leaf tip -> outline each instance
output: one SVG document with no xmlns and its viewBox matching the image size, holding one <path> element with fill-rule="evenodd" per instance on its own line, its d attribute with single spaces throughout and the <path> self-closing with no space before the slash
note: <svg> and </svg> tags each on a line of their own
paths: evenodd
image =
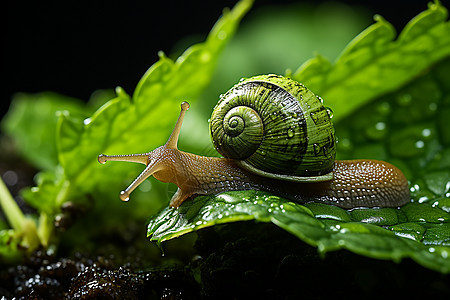
<svg viewBox="0 0 450 300">
<path fill-rule="evenodd" d="M 434 12 L 437 11 L 441 11 L 442 14 L 446 17 L 447 17 L 448 13 L 447 9 L 442 4 L 440 0 L 436 0 L 432 2 L 429 2 L 428 4 L 428 8 L 429 10 Z"/>
<path fill-rule="evenodd" d="M 381 15 L 379 14 L 375 14 L 373 17 L 374 21 L 378 23 L 385 23 L 387 22 L 385 18 Z"/>
<path fill-rule="evenodd" d="M 126 92 L 121 86 L 117 86 L 115 89 L 115 92 L 118 98 L 129 98 L 128 94 Z"/>
<path fill-rule="evenodd" d="M 163 59 L 167 58 L 167 55 L 163 52 L 165 51 L 160 50 L 160 52 L 159 50 L 157 54 L 159 58 L 159 59 Z"/>
<path fill-rule="evenodd" d="M 428 8 L 434 10 L 442 6 L 441 1 L 439 0 L 434 0 L 433 2 L 429 2 L 428 4 Z"/>
</svg>

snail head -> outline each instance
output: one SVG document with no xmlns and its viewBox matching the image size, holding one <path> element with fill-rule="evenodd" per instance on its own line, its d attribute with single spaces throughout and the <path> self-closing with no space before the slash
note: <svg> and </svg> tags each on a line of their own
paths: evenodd
<svg viewBox="0 0 450 300">
<path fill-rule="evenodd" d="M 178 139 L 185 113 L 189 108 L 189 103 L 184 101 L 181 105 L 181 111 L 173 131 L 165 145 L 159 147 L 148 153 L 124 155 L 109 155 L 101 154 L 98 156 L 98 160 L 101 164 L 105 164 L 108 161 L 120 161 L 141 163 L 147 166 L 138 177 L 124 190 L 120 194 L 120 199 L 128 202 L 131 192 L 149 177 L 153 175 L 157 180 L 164 182 L 173 182 L 175 175 L 175 168 L 172 163 L 173 161 L 172 157 L 174 152 L 178 151 L 177 147 Z"/>
</svg>

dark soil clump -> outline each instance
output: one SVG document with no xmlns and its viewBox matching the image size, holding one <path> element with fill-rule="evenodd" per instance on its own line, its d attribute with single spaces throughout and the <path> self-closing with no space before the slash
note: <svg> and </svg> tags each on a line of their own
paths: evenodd
<svg viewBox="0 0 450 300">
<path fill-rule="evenodd" d="M 188 261 L 156 266 L 143 258 L 130 256 L 125 259 L 116 259 L 112 257 L 98 256 L 93 259 L 77 253 L 68 258 L 57 258 L 38 251 L 24 264 L 1 271 L 0 295 L 18 299 L 296 299 L 305 298 L 309 299 L 338 298 L 352 299 L 390 297 L 399 294 L 405 297 L 415 296 L 440 297 L 450 295 L 450 276 L 428 270 L 409 260 L 398 263 L 367 258 L 345 251 L 330 252 L 323 256 L 318 255 L 316 248 L 303 243 L 295 237 L 273 225 L 250 222 L 243 222 L 212 227 L 200 230 L 194 248 Z M 165 259 L 177 251 L 185 253 L 185 249 L 171 245 L 171 241 L 164 244 Z"/>
<path fill-rule="evenodd" d="M 55 259 L 39 251 L 23 265 L 12 267 L 1 273 L 1 280 L 0 295 L 8 297 L 16 297 L 16 299 L 169 299 L 175 299 L 194 298 L 198 293 L 196 284 L 186 268 L 162 268 L 149 271 L 135 271 L 125 266 L 117 267 L 112 259 L 106 259 L 102 257 L 92 260 L 79 256 L 71 259 L 67 258 Z"/>
</svg>

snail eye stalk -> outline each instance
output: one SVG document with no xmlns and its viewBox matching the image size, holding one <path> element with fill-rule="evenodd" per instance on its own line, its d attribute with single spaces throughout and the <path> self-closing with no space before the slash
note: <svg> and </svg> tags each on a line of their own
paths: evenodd
<svg viewBox="0 0 450 300">
<path fill-rule="evenodd" d="M 177 121 L 171 135 L 166 143 L 166 148 L 173 149 L 177 149 L 177 144 L 180 132 L 181 132 L 181 127 L 184 119 L 185 113 L 189 108 L 190 106 L 188 102 L 182 102 L 181 105 L 181 110 Z"/>
<path fill-rule="evenodd" d="M 165 145 L 147 153 L 123 155 L 111 155 L 99 154 L 98 159 L 99 163 L 104 164 L 108 161 L 117 161 L 141 163 L 146 165 L 146 167 L 142 173 L 124 190 L 120 194 L 120 199 L 123 201 L 128 201 L 131 192 L 141 184 L 146 179 L 151 176 L 156 172 L 164 169 L 163 161 L 154 158 L 161 156 L 165 149 L 177 149 L 177 143 L 185 113 L 189 108 L 190 106 L 188 102 L 183 102 L 181 105 L 181 111 L 173 131 Z"/>
</svg>

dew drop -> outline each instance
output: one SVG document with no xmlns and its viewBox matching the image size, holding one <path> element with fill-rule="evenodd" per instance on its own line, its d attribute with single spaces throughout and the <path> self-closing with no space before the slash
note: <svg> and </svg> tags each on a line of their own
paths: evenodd
<svg viewBox="0 0 450 300">
<path fill-rule="evenodd" d="M 289 138 L 292 138 L 294 135 L 295 134 L 293 129 L 291 128 L 289 128 L 287 134 Z"/>
<path fill-rule="evenodd" d="M 427 137 L 429 137 L 431 134 L 431 130 L 427 128 L 426 128 L 422 130 L 422 136 Z"/>
<path fill-rule="evenodd" d="M 420 197 L 417 201 L 419 203 L 424 203 L 428 201 L 430 199 L 426 196 L 424 196 Z"/>
<path fill-rule="evenodd" d="M 415 144 L 416 148 L 420 149 L 424 148 L 424 144 L 425 145 L 423 141 L 422 140 L 418 140 Z"/>
<path fill-rule="evenodd" d="M 227 32 L 223 30 L 221 30 L 220 32 L 219 30 L 218 36 L 217 34 L 218 39 L 223 40 L 227 37 Z"/>
<path fill-rule="evenodd" d="M 384 130 L 386 128 L 386 124 L 383 122 L 377 122 L 375 126 L 376 129 L 382 131 L 380 130 Z"/>
<path fill-rule="evenodd" d="M 332 119 L 334 115 L 332 109 L 330 107 L 326 107 L 326 110 L 328 115 L 330 119 Z"/>
</svg>

